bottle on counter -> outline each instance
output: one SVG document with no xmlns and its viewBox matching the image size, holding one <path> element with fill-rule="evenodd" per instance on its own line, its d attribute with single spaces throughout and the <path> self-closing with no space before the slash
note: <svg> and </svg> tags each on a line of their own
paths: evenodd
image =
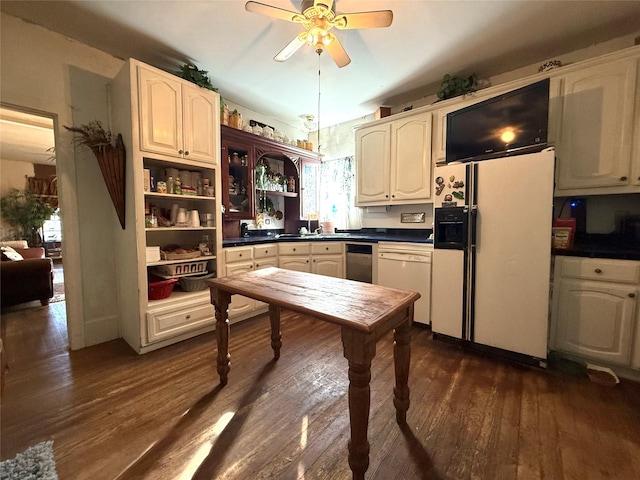
<svg viewBox="0 0 640 480">
<path fill-rule="evenodd" d="M 174 182 L 174 194 L 179 195 L 181 195 L 182 194 L 181 181 L 179 177 L 177 177 Z"/>
</svg>

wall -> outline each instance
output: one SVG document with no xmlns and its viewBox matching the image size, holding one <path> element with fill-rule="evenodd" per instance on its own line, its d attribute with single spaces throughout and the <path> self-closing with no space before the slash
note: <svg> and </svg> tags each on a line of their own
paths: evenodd
<svg viewBox="0 0 640 480">
<path fill-rule="evenodd" d="M 4 104 L 44 114 L 54 118 L 59 196 L 63 220 L 66 295 L 70 347 L 74 349 L 101 342 L 117 336 L 117 322 L 118 302 L 108 295 L 116 281 L 117 267 L 112 260 L 104 263 L 113 242 L 114 223 L 106 215 L 105 198 L 106 192 L 96 174 L 98 167 L 85 152 L 78 152 L 77 159 L 70 142 L 71 137 L 62 125 L 73 125 L 76 119 L 101 119 L 106 109 L 106 88 L 99 89 L 100 79 L 113 77 L 124 62 L 105 53 L 9 15 L 0 12 L 0 98 Z M 90 84 L 82 84 L 79 80 L 83 72 L 96 75 Z"/>
</svg>

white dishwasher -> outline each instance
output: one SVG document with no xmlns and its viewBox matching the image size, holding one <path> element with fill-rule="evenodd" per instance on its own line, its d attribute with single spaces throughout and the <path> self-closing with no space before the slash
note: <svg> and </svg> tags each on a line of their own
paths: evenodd
<svg viewBox="0 0 640 480">
<path fill-rule="evenodd" d="M 378 284 L 389 287 L 418 292 L 422 296 L 415 302 L 414 313 L 414 321 L 423 324 L 430 324 L 431 263 L 433 245 L 427 244 L 396 242 L 378 242 Z"/>
</svg>

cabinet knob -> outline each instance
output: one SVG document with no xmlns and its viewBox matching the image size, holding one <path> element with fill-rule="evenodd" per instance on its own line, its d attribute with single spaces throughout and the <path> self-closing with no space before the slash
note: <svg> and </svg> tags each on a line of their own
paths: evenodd
<svg viewBox="0 0 640 480">
<path fill-rule="evenodd" d="M 391 195 L 392 198 L 395 198 L 395 195 Z"/>
<path fill-rule="evenodd" d="M 623 176 L 621 177 L 620 178 L 621 181 L 626 181 L 627 179 L 627 177 L 625 176 Z"/>
<path fill-rule="evenodd" d="M 385 198 L 388 198 L 389 197 L 388 193 L 386 196 L 385 194 Z"/>
<path fill-rule="evenodd" d="M 293 248 L 292 251 L 296 251 L 296 248 Z"/>
<path fill-rule="evenodd" d="M 184 153 L 186 157 L 187 154 L 188 156 L 190 152 L 188 151 L 185 151 Z"/>
<path fill-rule="evenodd" d="M 186 320 L 189 320 L 191 317 L 191 315 L 189 314 L 185 316 Z"/>
<path fill-rule="evenodd" d="M 328 251 L 329 249 L 329 247 L 325 247 L 325 250 Z"/>
<path fill-rule="evenodd" d="M 602 270 L 600 268 L 596 268 L 595 271 L 595 273 L 600 274 L 602 273 Z"/>
<path fill-rule="evenodd" d="M 635 298 L 636 294 L 635 296 L 635 293 L 630 293 L 629 292 L 628 297 L 633 298 Z"/>
<path fill-rule="evenodd" d="M 242 255 L 243 254 L 239 253 L 239 257 L 242 257 Z"/>
<path fill-rule="evenodd" d="M 178 150 L 179 155 L 180 154 L 183 154 L 184 153 L 182 149 Z"/>
<path fill-rule="evenodd" d="M 306 263 L 309 263 L 309 260 L 307 258 Z"/>
<path fill-rule="evenodd" d="M 261 266 L 258 264 L 256 264 L 256 268 L 259 268 Z"/>
<path fill-rule="evenodd" d="M 316 263 L 316 259 L 315 260 L 314 258 L 313 263 Z"/>
</svg>

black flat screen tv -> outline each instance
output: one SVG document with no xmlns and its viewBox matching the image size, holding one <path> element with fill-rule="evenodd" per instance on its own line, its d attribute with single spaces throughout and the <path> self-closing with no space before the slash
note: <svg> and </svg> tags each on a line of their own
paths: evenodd
<svg viewBox="0 0 640 480">
<path fill-rule="evenodd" d="M 488 159 L 537 152 L 547 147 L 549 102 L 549 79 L 546 79 L 486 100 L 447 114 L 446 162 L 463 162 Z"/>
</svg>

